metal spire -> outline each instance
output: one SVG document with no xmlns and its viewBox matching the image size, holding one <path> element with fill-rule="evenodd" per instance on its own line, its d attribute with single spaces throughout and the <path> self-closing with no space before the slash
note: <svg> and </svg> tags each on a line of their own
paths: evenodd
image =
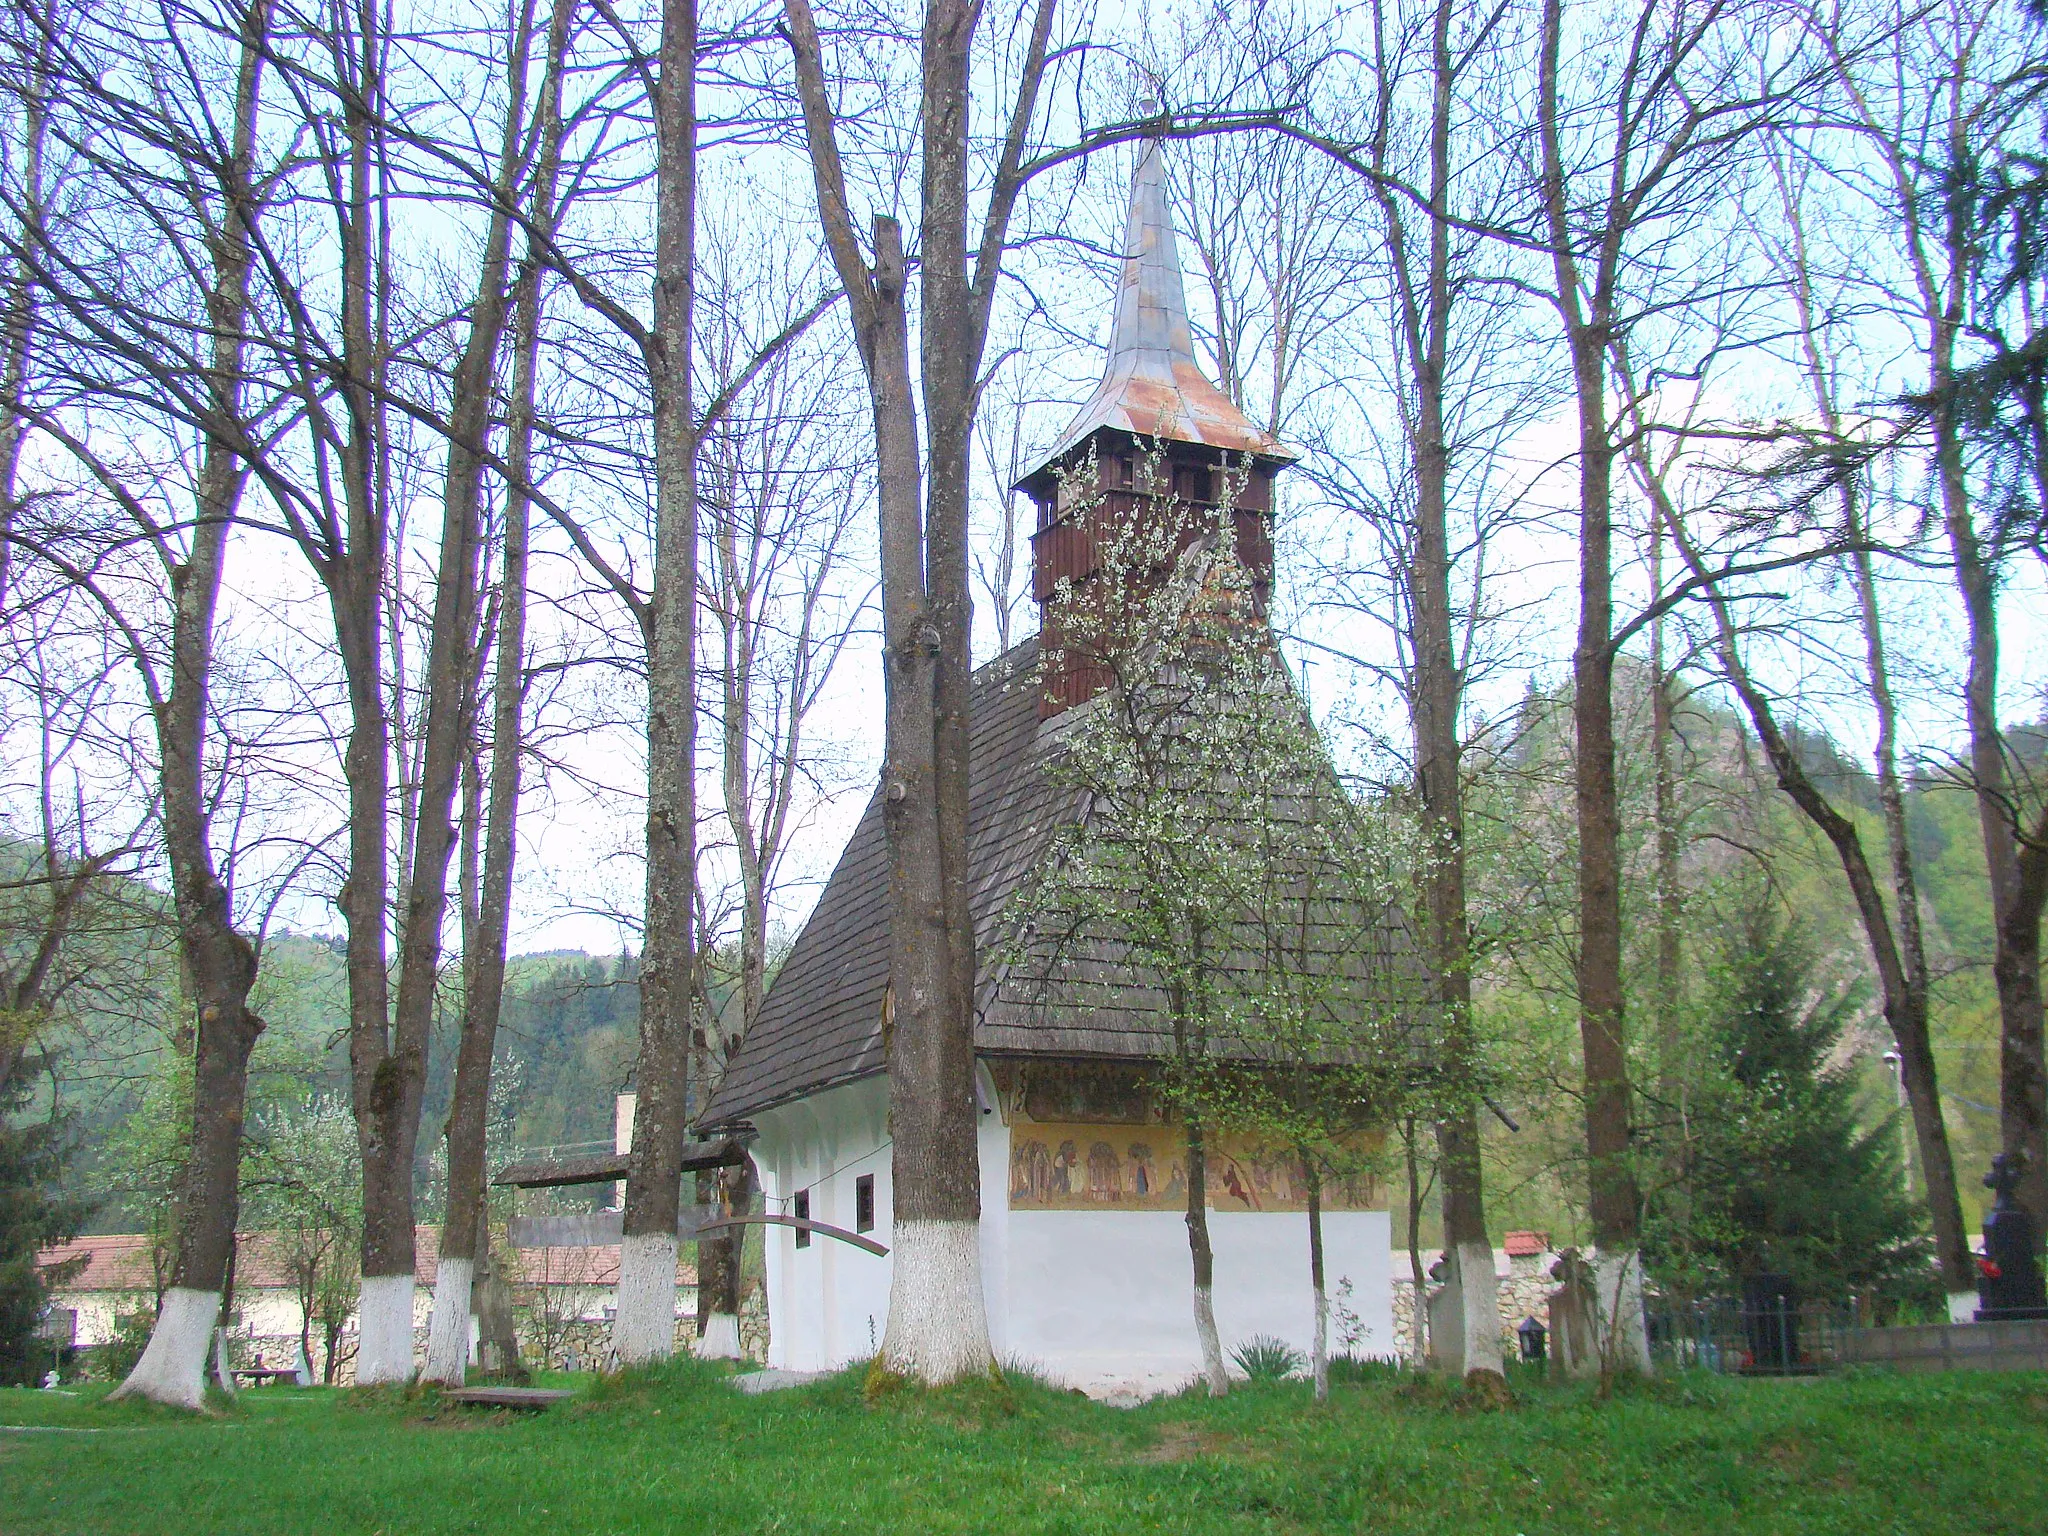
<svg viewBox="0 0 2048 1536">
<path fill-rule="evenodd" d="M 1142 437 L 1199 444 L 1289 462 L 1300 455 L 1256 426 L 1203 374 L 1194 357 L 1180 262 L 1165 181 L 1160 139 L 1147 139 L 1132 181 L 1123 256 L 1105 374 L 1101 384 L 1025 480 L 1032 480 L 1104 426 Z"/>
</svg>

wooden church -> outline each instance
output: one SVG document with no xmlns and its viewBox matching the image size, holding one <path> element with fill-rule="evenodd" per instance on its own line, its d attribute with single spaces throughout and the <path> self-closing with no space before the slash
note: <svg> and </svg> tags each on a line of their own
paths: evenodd
<svg viewBox="0 0 2048 1536">
<path fill-rule="evenodd" d="M 1184 1381 L 1201 1367 L 1192 1313 L 1184 1133 L 1155 1085 L 1168 1042 L 1163 1012 L 1144 987 L 1094 989 L 1092 1006 L 1059 1006 L 1056 987 L 1023 975 L 1002 942 L 1012 901 L 1079 807 L 1046 768 L 1067 724 L 1102 686 L 1102 673 L 1056 635 L 1055 589 L 1088 581 L 1102 557 L 1091 519 L 1165 516 L 1164 507 L 1205 509 L 1212 525 L 1228 522 L 1262 610 L 1272 580 L 1273 481 L 1298 455 L 1248 420 L 1195 362 L 1158 142 L 1146 145 L 1133 180 L 1122 269 L 1103 382 L 1021 486 L 1037 504 L 1033 579 L 1042 632 L 976 671 L 971 714 L 970 863 L 979 963 L 975 1018 L 985 1304 L 996 1352 L 1088 1390 L 1144 1392 Z M 769 1212 L 837 1227 L 887 1248 L 891 1221 L 891 1157 L 883 1031 L 888 962 L 887 855 L 879 795 L 870 803 L 699 1124 L 706 1134 L 745 1134 Z M 1304 1192 L 1295 1159 L 1227 1134 L 1208 1139 L 1207 1205 L 1215 1259 L 1214 1305 L 1225 1351 L 1256 1335 L 1279 1336 L 1306 1353 L 1313 1324 Z M 804 1372 L 834 1368 L 875 1353 L 887 1319 L 890 1259 L 821 1233 L 770 1225 L 765 1243 L 772 1365 Z M 1381 1184 L 1362 1174 L 1324 1191 L 1326 1267 L 1335 1313 L 1331 1348 L 1394 1355 L 1389 1218 Z"/>
</svg>

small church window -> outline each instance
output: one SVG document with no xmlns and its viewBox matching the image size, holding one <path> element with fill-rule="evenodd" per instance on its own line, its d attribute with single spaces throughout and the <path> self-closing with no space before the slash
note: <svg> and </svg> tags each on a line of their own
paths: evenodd
<svg viewBox="0 0 2048 1536">
<path fill-rule="evenodd" d="M 875 1211 L 874 1188 L 874 1176 L 870 1174 L 857 1176 L 855 1187 L 856 1231 L 863 1233 L 873 1230 Z"/>
<path fill-rule="evenodd" d="M 1210 472 L 1206 467 L 1197 465 L 1176 465 L 1173 470 L 1173 493 L 1176 498 L 1189 502 L 1205 502 L 1211 497 Z"/>
<path fill-rule="evenodd" d="M 792 1214 L 798 1221 L 807 1221 L 811 1220 L 810 1193 L 807 1189 L 798 1191 L 794 1194 L 792 1202 Z M 811 1232 L 803 1228 L 797 1228 L 795 1235 L 795 1246 L 800 1249 L 809 1247 L 811 1243 Z"/>
</svg>

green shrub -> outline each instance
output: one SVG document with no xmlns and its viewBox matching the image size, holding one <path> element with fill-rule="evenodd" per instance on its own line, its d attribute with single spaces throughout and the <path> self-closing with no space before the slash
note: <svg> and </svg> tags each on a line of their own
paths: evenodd
<svg viewBox="0 0 2048 1536">
<path fill-rule="evenodd" d="M 1298 1374 L 1306 1364 L 1302 1354 L 1284 1341 L 1269 1335 L 1257 1335 L 1231 1351 L 1231 1360 L 1253 1381 L 1279 1381 Z"/>
</svg>

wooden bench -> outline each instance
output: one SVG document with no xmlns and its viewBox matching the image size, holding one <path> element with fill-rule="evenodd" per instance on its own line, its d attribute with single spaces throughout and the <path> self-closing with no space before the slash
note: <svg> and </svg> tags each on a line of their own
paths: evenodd
<svg viewBox="0 0 2048 1536">
<path fill-rule="evenodd" d="M 476 1406 L 540 1410 L 559 1402 L 571 1399 L 576 1394 L 566 1389 L 527 1388 L 508 1386 L 479 1386 L 444 1390 L 440 1395 L 447 1401 Z"/>
<path fill-rule="evenodd" d="M 231 1374 L 239 1381 L 258 1386 L 281 1382 L 296 1382 L 298 1373 L 295 1369 L 256 1367 L 234 1369 Z"/>
</svg>

